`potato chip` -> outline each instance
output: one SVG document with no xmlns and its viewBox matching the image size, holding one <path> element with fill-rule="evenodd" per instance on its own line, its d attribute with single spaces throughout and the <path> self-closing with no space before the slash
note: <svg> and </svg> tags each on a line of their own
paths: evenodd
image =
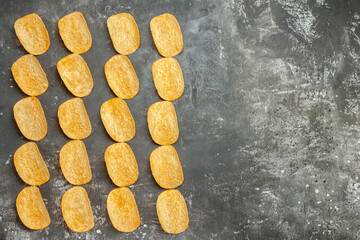
<svg viewBox="0 0 360 240">
<path fill-rule="evenodd" d="M 59 159 L 61 169 L 64 176 L 66 180 L 70 183 L 74 185 L 82 185 L 90 182 L 92 178 L 92 174 L 88 157 L 85 145 L 81 140 L 72 140 L 63 146 L 60 151 L 60 161 Z"/>
<path fill-rule="evenodd" d="M 43 184 L 50 179 L 50 175 L 47 167 L 37 146 L 35 142 L 28 142 L 17 149 L 14 155 L 14 162 L 15 168 L 18 174 L 22 180 L 26 183 L 30 185 L 38 186 Z"/>
<path fill-rule="evenodd" d="M 107 81 L 110 87 L 115 94 L 117 96 L 123 99 L 129 99 L 135 96 L 139 91 L 139 82 L 135 71 L 130 61 L 126 56 L 122 55 L 114 55 L 105 65 L 105 73 Z"/>
<path fill-rule="evenodd" d="M 118 231 L 125 232 L 131 232 L 138 228 L 140 224 L 140 218 L 136 202 L 134 197 L 132 193 L 129 189 L 125 187 L 121 187 L 113 190 L 109 193 L 107 200 L 107 210 L 112 224 Z"/>
<path fill-rule="evenodd" d="M 155 180 L 159 186 L 166 189 L 170 189 L 178 187 L 182 184 L 184 179 L 182 167 L 178 156 L 176 150 L 173 146 L 168 145 L 159 147 L 152 152 L 150 156 L 150 163 L 152 174 Z"/>
<path fill-rule="evenodd" d="M 102 104 L 100 111 L 101 118 L 104 126 L 106 130 L 109 135 L 114 141 L 121 142 L 126 142 L 132 139 L 135 135 L 136 130 L 135 129 L 135 123 L 131 113 L 126 103 L 123 99 L 119 98 L 114 98 L 109 100 Z"/>
<path fill-rule="evenodd" d="M 114 46 L 115 50 L 119 53 L 124 55 L 128 55 L 136 51 L 139 47 L 140 43 L 140 39 L 139 30 L 135 20 L 131 14 L 125 13 L 120 13 L 111 16 L 107 20 L 107 24 L 110 36 Z"/>
<path fill-rule="evenodd" d="M 17 102 L 13 107 L 14 115 L 15 120 L 21 132 L 27 139 L 35 141 L 39 141 L 45 137 L 47 133 L 47 124 L 43 109 L 39 100 L 35 97 L 26 97 Z"/>
<path fill-rule="evenodd" d="M 32 55 L 28 54 L 21 57 L 12 65 L 11 70 L 15 81 L 21 90 L 26 94 L 30 96 L 37 96 L 43 94 L 47 90 L 48 86 L 48 81 L 46 76 L 40 64 L 36 58 Z"/>
<path fill-rule="evenodd" d="M 60 60 L 57 64 L 57 68 L 60 76 L 68 90 L 76 97 L 84 97 L 90 94 L 93 88 L 93 79 L 90 71 L 87 64 L 82 57 L 78 54 L 70 54 Z"/>
<path fill-rule="evenodd" d="M 16 199 L 16 208 L 20 219 L 25 226 L 31 229 L 35 230 L 39 230 L 45 228 L 50 225 L 51 221 L 47 210 L 42 198 L 39 188 L 34 186 L 28 186 L 23 189 L 18 195 Z"/>
<path fill-rule="evenodd" d="M 34 55 L 39 55 L 45 53 L 48 49 L 50 45 L 50 41 L 48 33 L 46 28 L 41 18 L 37 14 L 33 13 L 16 20 L 14 26 L 15 32 L 19 40 L 27 52 Z"/>
<path fill-rule="evenodd" d="M 68 50 L 74 53 L 79 53 L 79 54 L 87 52 L 91 48 L 92 42 L 92 38 L 88 27 L 86 21 L 81 12 L 74 12 L 65 16 L 58 21 L 58 26 L 60 35 L 64 43 Z"/>
<path fill-rule="evenodd" d="M 189 220 L 187 207 L 184 198 L 181 193 L 177 190 L 166 190 L 159 195 L 156 203 L 157 213 L 161 226 L 165 232 L 173 234 L 177 234 L 183 232 L 188 228 Z"/>
<path fill-rule="evenodd" d="M 72 231 L 77 232 L 85 232 L 91 230 L 94 226 L 94 219 L 89 198 L 86 191 L 83 187 L 77 186 L 71 188 L 65 192 L 63 196 L 61 201 L 61 205 L 63 217 L 67 225 Z"/>
<path fill-rule="evenodd" d="M 116 186 L 123 187 L 128 186 L 133 184 L 137 181 L 139 173 L 137 164 L 135 156 L 130 146 L 126 143 L 116 143 L 111 145 L 106 149 L 104 157 L 108 173 L 111 179 Z"/>
<path fill-rule="evenodd" d="M 184 81 L 182 71 L 180 66 L 178 62 L 175 58 L 163 58 L 154 62 L 152 68 L 153 77 L 154 83 L 158 93 L 161 98 L 167 101 L 172 101 L 180 98 L 183 93 L 184 89 Z"/>
<path fill-rule="evenodd" d="M 60 105 L 58 109 L 58 117 L 60 126 L 66 136 L 72 139 L 85 139 L 90 135 L 92 130 L 90 121 L 85 107 L 81 98 L 75 98 L 68 100 Z"/>
<path fill-rule="evenodd" d="M 153 18 L 150 22 L 150 27 L 153 39 L 158 51 L 162 56 L 167 57 L 172 57 L 178 55 L 182 51 L 183 47 L 183 38 L 180 27 L 175 17 L 172 14 L 166 13 Z"/>
<path fill-rule="evenodd" d="M 179 135 L 179 131 L 176 113 L 173 104 L 170 102 L 165 101 L 161 101 L 153 104 L 149 107 L 147 117 L 149 131 L 152 138 L 154 142 L 160 145 L 171 145 L 177 141 Z"/>
</svg>

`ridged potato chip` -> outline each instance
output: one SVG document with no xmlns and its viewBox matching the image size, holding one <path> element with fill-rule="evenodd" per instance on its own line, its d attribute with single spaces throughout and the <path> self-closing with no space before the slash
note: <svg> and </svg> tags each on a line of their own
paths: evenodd
<svg viewBox="0 0 360 240">
<path fill-rule="evenodd" d="M 60 60 L 57 64 L 57 69 L 62 80 L 67 88 L 74 96 L 79 97 L 84 97 L 89 95 L 93 88 L 93 79 L 90 71 L 87 64 L 83 58 L 78 54 L 70 54 Z"/>
<path fill-rule="evenodd" d="M 21 57 L 12 65 L 11 70 L 15 81 L 21 90 L 26 94 L 30 96 L 37 96 L 43 94 L 47 90 L 48 86 L 48 81 L 46 76 L 40 64 L 37 59 L 32 55 L 28 54 Z"/>
<path fill-rule="evenodd" d="M 92 130 L 90 121 L 85 107 L 81 98 L 75 98 L 68 100 L 60 105 L 58 109 L 58 117 L 60 126 L 66 136 L 72 139 L 85 139 L 90 135 Z"/>
<path fill-rule="evenodd" d="M 26 227 L 35 230 L 39 230 L 45 228 L 49 226 L 51 222 L 50 217 L 47 210 L 42 198 L 39 188 L 34 186 L 28 186 L 23 189 L 18 195 L 16 199 L 16 208 L 20 219 Z"/>
<path fill-rule="evenodd" d="M 15 21 L 14 26 L 15 32 L 19 40 L 27 52 L 34 55 L 39 55 L 45 53 L 48 49 L 50 45 L 50 41 L 49 37 L 48 32 L 41 18 L 37 14 L 33 13 L 20 18 Z"/>
<path fill-rule="evenodd" d="M 172 101 L 180 98 L 183 93 L 184 89 L 184 81 L 182 71 L 180 66 L 178 62 L 175 58 L 163 58 L 158 60 L 153 63 L 152 68 L 153 78 L 156 89 L 158 93 L 161 98 L 167 101 Z"/>
<path fill-rule="evenodd" d="M 125 13 L 120 13 L 111 16 L 107 20 L 107 25 L 111 39 L 113 43 L 115 50 L 119 53 L 124 55 L 128 55 L 136 51 L 139 47 L 140 43 L 140 39 L 139 30 L 135 20 L 131 14 Z"/>
<path fill-rule="evenodd" d="M 166 189 L 170 189 L 178 187 L 182 184 L 184 179 L 182 167 L 178 156 L 176 150 L 173 146 L 168 145 L 159 147 L 152 152 L 150 156 L 150 163 L 152 174 L 155 180 L 159 186 Z"/>
<path fill-rule="evenodd" d="M 131 113 L 126 103 L 123 99 L 119 98 L 113 98 L 103 103 L 100 110 L 101 119 L 106 130 L 109 135 L 114 141 L 121 142 L 126 142 L 131 140 L 135 135 L 136 130 L 135 129 L 135 123 Z"/>
<path fill-rule="evenodd" d="M 149 107 L 147 117 L 149 131 L 152 138 L 154 142 L 160 145 L 171 145 L 177 141 L 179 135 L 179 131 L 176 113 L 173 104 L 170 102 L 165 101 L 161 101 L 153 104 Z"/>
<path fill-rule="evenodd" d="M 158 51 L 162 56 L 167 57 L 172 57 L 178 55 L 182 51 L 183 47 L 183 38 L 181 30 L 177 20 L 172 14 L 166 13 L 153 18 L 150 22 L 150 27 L 153 39 Z"/>
<path fill-rule="evenodd" d="M 82 185 L 90 182 L 92 178 L 92 174 L 88 157 L 85 145 L 81 140 L 72 140 L 63 146 L 60 151 L 60 155 L 59 160 L 61 169 L 64 176 L 66 180 L 70 183 L 74 185 Z"/>
<path fill-rule="evenodd" d="M 128 186 L 133 184 L 137 181 L 139 173 L 137 164 L 135 156 L 130 146 L 126 143 L 116 143 L 109 146 L 106 150 L 104 156 L 107 169 L 109 175 L 114 184 L 120 187 Z"/>
<path fill-rule="evenodd" d="M 159 195 L 157 201 L 156 206 L 158 218 L 161 226 L 165 232 L 173 234 L 177 234 L 183 232 L 188 228 L 189 220 L 187 207 L 184 198 L 181 193 L 177 190 L 166 190 Z"/>
<path fill-rule="evenodd" d="M 105 73 L 107 81 L 110 87 L 115 94 L 117 96 L 123 99 L 129 99 L 135 96 L 139 91 L 139 82 L 135 71 L 129 59 L 125 56 L 120 54 L 112 57 L 105 65 Z"/>
<path fill-rule="evenodd" d="M 23 181 L 29 185 L 39 186 L 46 182 L 50 179 L 50 175 L 47 167 L 37 146 L 35 142 L 28 142 L 23 145 L 17 149 L 14 155 L 14 165 L 17 172 L 20 177 Z"/>
<path fill-rule="evenodd" d="M 92 38 L 88 27 L 86 21 L 81 12 L 73 12 L 61 18 L 58 22 L 58 26 L 60 35 L 65 45 L 68 50 L 74 53 L 79 53 L 79 54 L 87 52 L 91 48 L 92 42 Z"/>
<path fill-rule="evenodd" d="M 40 102 L 36 97 L 26 97 L 17 102 L 13 107 L 14 115 L 15 120 L 21 132 L 27 139 L 35 141 L 39 141 L 45 137 L 47 133 L 47 124 L 44 112 Z"/>
<path fill-rule="evenodd" d="M 112 224 L 118 231 L 125 232 L 131 232 L 138 228 L 140 224 L 140 218 L 136 202 L 134 197 L 132 193 L 129 189 L 125 187 L 121 187 L 113 190 L 109 194 L 107 200 L 107 208 L 108 214 Z"/>
<path fill-rule="evenodd" d="M 63 196 L 61 201 L 61 205 L 63 217 L 67 225 L 72 231 L 77 232 L 85 232 L 91 230 L 94 226 L 94 219 L 89 198 L 86 191 L 83 187 L 77 186 L 71 188 L 65 192 Z"/>
</svg>

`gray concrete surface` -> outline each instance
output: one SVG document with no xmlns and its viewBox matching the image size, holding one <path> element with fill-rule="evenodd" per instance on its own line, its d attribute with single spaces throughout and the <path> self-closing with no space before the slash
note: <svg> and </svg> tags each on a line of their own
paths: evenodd
<svg viewBox="0 0 360 240">
<path fill-rule="evenodd" d="M 2 1 L 0 5 L 0 133 L 0 239 L 7 239 L 353 239 L 360 238 L 360 179 L 360 127 L 359 122 L 360 60 L 360 2 L 356 0 L 276 0 L 138 1 L 101 1 L 97 0 L 59 1 Z M 160 57 L 153 43 L 148 23 L 153 17 L 166 12 L 174 14 L 178 20 L 184 36 L 184 50 L 177 58 L 183 70 L 186 85 L 183 97 L 174 102 L 180 127 L 180 138 L 175 145 L 183 166 L 185 181 L 179 189 L 183 194 L 189 209 L 190 223 L 188 230 L 180 235 L 169 235 L 163 232 L 157 220 L 155 205 L 157 197 L 162 191 L 153 180 L 149 167 L 149 155 L 156 146 L 152 141 L 147 130 L 146 111 L 151 104 L 160 100 L 153 85 L 151 70 L 152 63 Z M 106 26 L 106 18 L 120 12 L 132 13 L 140 28 L 141 44 L 139 50 L 129 56 L 140 79 L 140 93 L 127 102 L 136 122 L 136 137 L 129 142 L 137 158 L 140 174 L 138 181 L 130 188 L 135 196 L 141 217 L 141 226 L 133 233 L 119 233 L 112 227 L 106 211 L 106 196 L 115 187 L 107 174 L 103 157 L 105 149 L 113 143 L 103 128 L 99 113 L 101 104 L 114 96 L 106 82 L 103 69 L 107 60 L 115 54 Z M 61 215 L 60 200 L 63 193 L 71 187 L 62 176 L 58 161 L 59 150 L 68 140 L 59 127 L 57 117 L 57 108 L 63 102 L 72 97 L 62 83 L 56 69 L 56 62 L 69 53 L 59 37 L 57 22 L 61 17 L 74 11 L 81 11 L 87 20 L 93 39 L 92 49 L 83 55 L 90 68 L 95 84 L 93 91 L 84 101 L 93 127 L 92 135 L 84 141 L 87 147 L 93 174 L 93 180 L 85 186 L 90 198 L 95 218 L 95 227 L 87 233 L 73 233 L 67 227 Z M 13 119 L 12 106 L 24 96 L 14 81 L 10 69 L 13 62 L 25 53 L 14 33 L 13 24 L 16 19 L 33 12 L 41 16 L 49 32 L 51 43 L 50 49 L 38 58 L 47 75 L 50 87 L 39 99 L 43 105 L 48 123 L 48 134 L 38 145 L 50 170 L 51 181 L 39 187 L 52 220 L 48 228 L 38 231 L 28 230 L 18 218 L 15 207 L 16 195 L 26 186 L 17 175 L 13 163 L 13 155 L 16 149 L 27 141 L 21 135 Z"/>
</svg>

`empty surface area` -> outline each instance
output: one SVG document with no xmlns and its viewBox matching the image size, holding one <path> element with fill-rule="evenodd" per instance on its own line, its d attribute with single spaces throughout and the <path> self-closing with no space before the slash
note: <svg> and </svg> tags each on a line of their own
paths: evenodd
<svg viewBox="0 0 360 240">
<path fill-rule="evenodd" d="M 139 1 L 62 0 L 54 1 L 10 1 L 0 0 L 0 165 L 0 239 L 270 239 L 354 239 L 360 237 L 359 161 L 360 157 L 359 95 L 360 89 L 360 2 L 356 0 L 269 0 Z M 179 156 L 184 174 L 184 182 L 178 189 L 185 198 L 189 214 L 189 228 L 181 234 L 169 235 L 162 230 L 156 214 L 156 199 L 162 191 L 151 175 L 149 156 L 156 147 L 148 132 L 146 114 L 150 105 L 161 100 L 156 91 L 151 72 L 153 62 L 160 58 L 151 36 L 149 23 L 152 18 L 167 12 L 173 14 L 177 19 L 182 30 L 184 45 L 183 51 L 175 57 L 181 66 L 184 77 L 185 87 L 182 97 L 173 102 L 177 113 L 180 135 L 175 147 Z M 120 233 L 112 226 L 106 210 L 107 195 L 115 188 L 106 170 L 104 155 L 106 148 L 115 142 L 107 135 L 100 118 L 100 105 L 115 96 L 108 85 L 104 73 L 104 65 L 115 53 L 106 24 L 107 17 L 126 11 L 134 16 L 140 30 L 140 48 L 128 56 L 139 78 L 140 92 L 133 98 L 126 101 L 136 123 L 136 135 L 129 143 L 136 157 L 139 170 L 139 180 L 128 188 L 133 192 L 140 214 L 141 224 L 133 233 Z M 65 47 L 59 35 L 57 23 L 60 18 L 74 11 L 82 11 L 93 38 L 91 50 L 81 55 L 88 65 L 94 80 L 94 90 L 83 100 L 92 125 L 92 134 L 84 140 L 88 154 L 93 176 L 91 182 L 83 186 L 87 190 L 95 219 L 95 227 L 87 233 L 74 233 L 66 226 L 61 213 L 60 198 L 71 186 L 62 175 L 59 164 L 59 150 L 69 140 L 60 129 L 57 116 L 58 106 L 73 97 L 63 84 L 56 69 L 56 63 L 70 53 Z M 20 57 L 26 54 L 15 34 L 13 24 L 19 18 L 34 12 L 41 16 L 49 33 L 50 47 L 47 52 L 37 57 L 47 76 L 49 87 L 45 93 L 39 96 L 48 123 L 48 135 L 37 144 L 50 172 L 51 179 L 39 187 L 51 219 L 50 227 L 37 231 L 28 230 L 21 222 L 16 212 L 15 203 L 17 194 L 26 186 L 17 175 L 13 162 L 13 155 L 17 148 L 27 142 L 16 126 L 12 109 L 15 103 L 26 96 L 17 86 L 11 74 L 11 65 Z"/>
</svg>

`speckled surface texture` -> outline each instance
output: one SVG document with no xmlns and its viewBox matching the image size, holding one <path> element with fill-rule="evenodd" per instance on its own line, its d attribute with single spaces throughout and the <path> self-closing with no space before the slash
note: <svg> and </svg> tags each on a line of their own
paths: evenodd
<svg viewBox="0 0 360 240">
<path fill-rule="evenodd" d="M 0 239 L 253 239 L 360 239 L 360 178 L 360 125 L 359 120 L 360 62 L 360 2 L 356 0 L 267 0 L 151 1 L 64 1 L 0 1 L 0 133 Z M 157 218 L 155 206 L 157 197 L 162 191 L 152 178 L 149 163 L 150 152 L 156 147 L 147 131 L 146 112 L 151 104 L 160 100 L 152 83 L 151 64 L 160 57 L 151 38 L 149 23 L 152 18 L 166 12 L 174 14 L 178 20 L 184 36 L 184 51 L 176 57 L 184 72 L 185 88 L 183 96 L 174 102 L 178 117 L 180 134 L 176 147 L 184 170 L 185 182 L 179 189 L 184 196 L 189 209 L 190 225 L 186 232 L 178 235 L 168 235 L 162 231 Z M 106 196 L 115 188 L 107 174 L 103 156 L 106 148 L 113 143 L 101 123 L 99 111 L 101 104 L 114 96 L 107 84 L 104 73 L 104 65 L 115 53 L 106 26 L 106 18 L 120 12 L 132 13 L 140 29 L 141 44 L 139 50 L 129 56 L 140 80 L 140 93 L 127 102 L 136 122 L 136 136 L 130 143 L 139 164 L 140 178 L 131 188 L 137 202 L 141 218 L 141 226 L 133 233 L 120 233 L 113 228 L 106 211 Z M 94 90 L 84 100 L 93 128 L 91 136 L 85 140 L 93 174 L 93 180 L 84 186 L 88 192 L 95 218 L 95 227 L 87 233 L 73 233 L 67 227 L 61 215 L 60 198 L 70 186 L 61 174 L 58 160 L 59 150 L 68 140 L 59 127 L 56 108 L 63 102 L 72 97 L 61 81 L 56 69 L 56 62 L 69 53 L 59 37 L 57 22 L 61 17 L 74 11 L 81 11 L 88 23 L 93 39 L 92 49 L 83 55 L 94 78 Z M 26 140 L 21 135 L 13 119 L 12 106 L 25 96 L 15 84 L 10 69 L 13 62 L 25 53 L 14 33 L 13 24 L 16 19 L 33 12 L 41 16 L 49 32 L 51 43 L 49 50 L 38 58 L 49 80 L 50 87 L 39 99 L 43 105 L 49 128 L 46 138 L 37 144 L 50 170 L 51 180 L 40 188 L 52 221 L 48 228 L 38 231 L 29 231 L 20 221 L 15 210 L 15 198 L 25 185 L 17 175 L 13 163 L 13 154 Z"/>
</svg>

